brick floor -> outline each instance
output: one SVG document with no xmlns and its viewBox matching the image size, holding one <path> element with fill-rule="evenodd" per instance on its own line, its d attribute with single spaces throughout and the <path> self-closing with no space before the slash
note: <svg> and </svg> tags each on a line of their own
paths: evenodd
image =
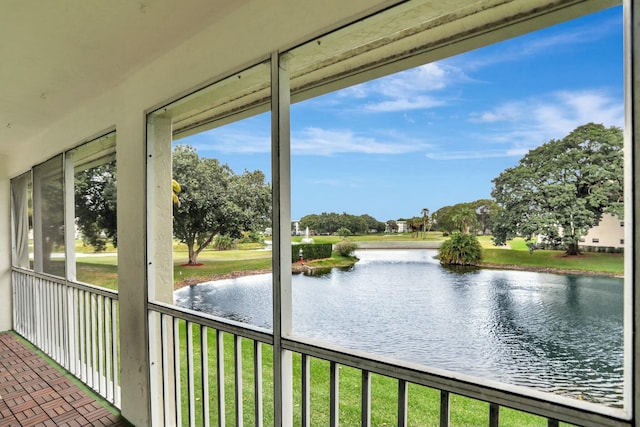
<svg viewBox="0 0 640 427">
<path fill-rule="evenodd" d="M 97 401 L 93 395 L 81 389 L 62 374 L 62 370 L 39 356 L 21 342 L 14 333 L 0 333 L 0 427 L 53 427 L 70 426 L 130 427 L 130 424 Z"/>
</svg>

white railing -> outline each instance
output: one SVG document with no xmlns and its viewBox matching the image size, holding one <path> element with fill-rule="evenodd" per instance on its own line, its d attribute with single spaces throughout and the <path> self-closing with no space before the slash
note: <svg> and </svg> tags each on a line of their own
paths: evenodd
<svg viewBox="0 0 640 427">
<path fill-rule="evenodd" d="M 12 270 L 14 330 L 36 346 L 75 376 L 116 407 L 120 408 L 119 364 L 118 293 L 85 284 L 70 282 L 63 279 L 15 268 Z"/>
<path fill-rule="evenodd" d="M 372 397 L 372 382 L 381 381 L 397 389 L 397 402 L 386 413 L 386 425 L 411 426 L 409 409 L 413 399 L 418 400 L 429 394 L 440 402 L 431 410 L 438 413 L 431 425 L 449 427 L 462 406 L 474 403 L 474 407 L 486 412 L 486 425 L 492 427 L 500 425 L 500 417 L 513 410 L 540 416 L 547 427 L 557 427 L 562 422 L 583 426 L 631 426 L 615 410 L 561 397 L 550 399 L 549 395 L 526 388 L 514 387 L 468 377 L 374 356 L 321 343 L 282 337 L 281 348 L 293 352 L 295 378 L 300 378 L 294 386 L 294 425 L 360 425 L 366 427 L 377 424 L 371 420 L 372 410 L 382 403 Z M 189 310 L 158 303 L 149 303 L 149 311 L 151 355 L 156 367 L 151 376 L 153 389 L 162 391 L 152 403 L 152 412 L 156 417 L 154 426 L 272 425 L 274 404 L 272 354 L 274 340 L 271 332 Z M 322 366 L 329 379 L 329 391 L 313 389 L 312 365 Z M 340 412 L 342 398 L 354 401 L 354 393 L 359 404 L 359 420 L 345 419 Z M 355 376 L 357 384 L 344 395 L 345 382 L 352 388 Z M 348 373 L 348 381 L 341 382 L 342 373 Z M 320 420 L 315 419 L 319 412 L 323 413 Z"/>
</svg>

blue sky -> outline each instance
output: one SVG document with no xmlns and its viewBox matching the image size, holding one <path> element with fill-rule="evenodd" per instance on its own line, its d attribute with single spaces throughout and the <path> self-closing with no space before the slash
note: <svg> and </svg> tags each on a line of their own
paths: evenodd
<svg viewBox="0 0 640 427">
<path fill-rule="evenodd" d="M 514 166 L 527 151 L 552 139 L 560 139 L 578 126 L 590 122 L 624 127 L 622 6 L 510 40 L 292 105 L 291 111 L 292 171 L 292 219 L 298 219 L 307 214 L 326 212 L 369 214 L 382 221 L 420 215 L 423 207 L 434 211 L 443 206 L 490 197 L 493 179 L 506 168 Z M 260 169 L 270 175 L 270 119 L 268 113 L 177 141 L 194 145 L 202 156 L 218 158 L 236 171 Z"/>
</svg>

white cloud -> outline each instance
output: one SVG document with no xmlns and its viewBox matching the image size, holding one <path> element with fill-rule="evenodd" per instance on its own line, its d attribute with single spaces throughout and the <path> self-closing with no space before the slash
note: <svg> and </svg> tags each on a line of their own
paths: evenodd
<svg viewBox="0 0 640 427">
<path fill-rule="evenodd" d="M 358 111 L 379 112 L 387 112 L 406 111 L 422 109 L 428 109 L 444 105 L 448 102 L 447 96 L 434 96 L 432 93 L 443 90 L 460 81 L 470 80 L 459 68 L 441 63 L 430 63 L 383 78 L 361 84 L 338 92 L 337 99 L 347 99 L 365 100 L 362 104 L 358 106 Z"/>
<path fill-rule="evenodd" d="M 622 100 L 603 91 L 593 90 L 559 91 L 547 94 L 543 94 L 523 100 L 507 102 L 489 110 L 469 114 L 468 121 L 475 125 L 472 133 L 468 132 L 463 137 L 472 146 L 470 150 L 457 150 L 429 151 L 425 156 L 430 159 L 441 160 L 482 159 L 506 157 L 521 157 L 533 148 L 537 147 L 553 139 L 561 139 L 577 127 L 590 122 L 613 126 L 624 127 L 624 108 Z"/>
<path fill-rule="evenodd" d="M 193 146 L 199 152 L 205 152 L 210 151 L 224 153 L 238 153 L 242 154 L 261 153 L 267 153 L 271 151 L 270 135 L 260 135 L 250 131 L 228 131 L 223 128 L 220 128 L 213 131 L 206 132 L 189 138 L 186 142 Z"/>
<path fill-rule="evenodd" d="M 398 135 L 390 133 L 379 137 L 385 140 L 370 136 L 360 134 L 348 129 L 340 130 L 311 127 L 298 132 L 294 132 L 291 137 L 293 155 L 317 155 L 328 156 L 340 153 L 385 154 L 394 155 L 415 152 L 424 150 L 427 145 L 420 141 L 409 140 Z"/>
<path fill-rule="evenodd" d="M 624 126 L 624 106 L 621 100 L 603 91 L 595 90 L 585 90 L 581 91 L 560 91 L 541 95 L 524 100 L 509 102 L 487 111 L 472 113 L 469 118 L 470 122 L 482 124 L 502 124 L 504 128 L 491 132 L 493 140 L 515 143 L 532 148 L 552 139 L 562 138 L 578 126 L 591 122 L 620 127 Z"/>
</svg>

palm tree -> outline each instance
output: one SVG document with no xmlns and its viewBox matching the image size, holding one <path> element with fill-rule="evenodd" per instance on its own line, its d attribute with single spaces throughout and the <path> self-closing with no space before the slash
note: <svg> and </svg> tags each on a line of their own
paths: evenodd
<svg viewBox="0 0 640 427">
<path fill-rule="evenodd" d="M 428 220 L 429 213 L 429 209 L 427 208 L 422 208 L 421 213 L 422 211 L 423 221 L 423 229 L 422 227 L 423 233 L 423 238 L 427 237 L 426 236 L 427 229 L 426 228 L 426 224 Z"/>
<path fill-rule="evenodd" d="M 453 221 L 455 225 L 460 232 L 464 234 L 470 234 L 471 228 L 477 225 L 477 217 L 475 211 L 471 207 L 467 206 L 462 206 L 453 216 Z"/>
</svg>

